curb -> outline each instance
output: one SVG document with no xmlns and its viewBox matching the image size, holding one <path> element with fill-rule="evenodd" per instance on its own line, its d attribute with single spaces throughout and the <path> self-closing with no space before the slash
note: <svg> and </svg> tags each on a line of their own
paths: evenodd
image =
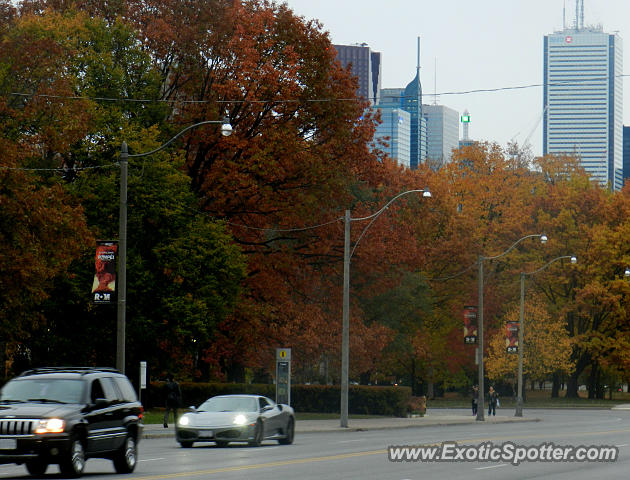
<svg viewBox="0 0 630 480">
<path fill-rule="evenodd" d="M 476 421 L 476 419 L 454 419 L 450 420 L 445 418 L 426 421 L 427 417 L 422 417 L 425 419 L 425 423 L 397 423 L 373 424 L 357 421 L 360 425 L 343 428 L 339 426 L 326 425 L 308 424 L 300 428 L 300 422 L 296 422 L 296 433 L 301 434 L 311 433 L 356 432 L 375 430 L 402 429 L 434 427 L 442 427 L 468 425 L 499 424 L 530 422 L 540 422 L 541 418 L 533 418 L 511 417 L 481 421 Z M 161 431 L 154 427 L 149 429 L 144 428 L 142 438 L 146 439 L 167 438 L 175 438 L 174 429 L 163 429 L 166 431 Z M 307 422 L 318 422 L 321 420 L 315 420 Z"/>
</svg>

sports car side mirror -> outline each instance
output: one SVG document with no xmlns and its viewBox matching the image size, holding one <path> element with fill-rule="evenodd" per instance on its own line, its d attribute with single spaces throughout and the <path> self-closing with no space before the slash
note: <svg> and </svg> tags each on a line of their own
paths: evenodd
<svg viewBox="0 0 630 480">
<path fill-rule="evenodd" d="M 283 408 L 282 404 L 277 404 L 278 409 L 281 411 L 283 410 Z"/>
</svg>

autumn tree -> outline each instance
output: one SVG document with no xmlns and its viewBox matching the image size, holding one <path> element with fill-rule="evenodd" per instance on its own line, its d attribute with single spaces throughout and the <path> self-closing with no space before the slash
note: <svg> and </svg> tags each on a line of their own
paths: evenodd
<svg viewBox="0 0 630 480">
<path fill-rule="evenodd" d="M 531 294 L 527 296 L 525 303 L 524 324 L 524 345 L 519 345 L 518 349 L 523 349 L 523 380 L 544 380 L 555 372 L 571 373 L 574 367 L 571 359 L 573 340 L 568 334 L 565 327 L 565 319 L 561 316 L 551 315 L 547 310 L 546 303 L 540 295 Z M 515 386 L 517 381 L 518 354 L 506 353 L 506 332 L 503 328 L 491 337 L 486 364 L 488 378 L 495 381 L 508 380 Z M 520 322 L 520 310 L 516 304 L 504 317 L 505 322 Z"/>
</svg>

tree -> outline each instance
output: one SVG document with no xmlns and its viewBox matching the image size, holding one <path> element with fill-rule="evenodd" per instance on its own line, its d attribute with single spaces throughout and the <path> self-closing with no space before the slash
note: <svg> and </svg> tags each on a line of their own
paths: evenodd
<svg viewBox="0 0 630 480">
<path fill-rule="evenodd" d="M 571 373 L 574 366 L 571 358 L 572 348 L 574 341 L 567 333 L 564 320 L 561 316 L 551 316 L 547 310 L 543 298 L 539 295 L 529 295 L 525 304 L 524 332 L 524 345 L 519 345 L 523 350 L 523 377 L 535 380 L 543 380 L 555 372 Z M 490 379 L 495 381 L 508 379 L 516 384 L 517 377 L 518 355 L 506 353 L 506 333 L 504 328 L 492 336 L 486 361 L 487 374 Z M 506 313 L 504 322 L 520 322 L 520 313 L 518 308 L 513 308 Z"/>
</svg>

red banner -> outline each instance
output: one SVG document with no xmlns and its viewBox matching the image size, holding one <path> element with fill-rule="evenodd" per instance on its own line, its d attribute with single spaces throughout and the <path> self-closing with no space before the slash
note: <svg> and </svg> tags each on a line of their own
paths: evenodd
<svg viewBox="0 0 630 480">
<path fill-rule="evenodd" d="M 465 344 L 477 344 L 477 306 L 465 306 L 463 311 L 464 325 L 464 340 Z"/>
<path fill-rule="evenodd" d="M 518 353 L 519 341 L 519 332 L 520 322 L 506 322 L 506 353 Z"/>
<path fill-rule="evenodd" d="M 114 241 L 98 241 L 97 244 L 95 258 L 95 274 L 92 289 L 92 302 L 98 304 L 110 304 L 115 301 L 116 291 L 116 277 L 117 243 Z"/>
</svg>

